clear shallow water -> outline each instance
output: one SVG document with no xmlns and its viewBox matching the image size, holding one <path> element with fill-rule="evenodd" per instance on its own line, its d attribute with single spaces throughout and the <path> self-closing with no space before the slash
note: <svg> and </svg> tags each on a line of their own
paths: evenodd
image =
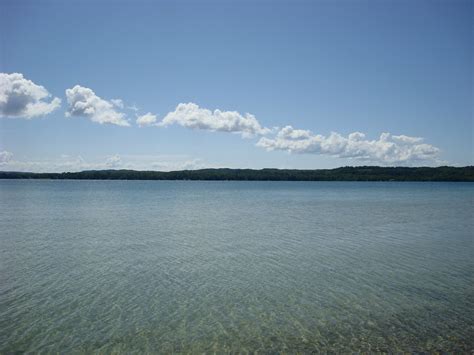
<svg viewBox="0 0 474 355">
<path fill-rule="evenodd" d="M 0 184 L 0 352 L 137 352 L 284 352 L 415 351 L 428 350 L 467 351 L 474 349 L 474 245 L 474 184 L 452 183 L 246 182 L 128 181 L 37 181 L 3 180 Z"/>
</svg>

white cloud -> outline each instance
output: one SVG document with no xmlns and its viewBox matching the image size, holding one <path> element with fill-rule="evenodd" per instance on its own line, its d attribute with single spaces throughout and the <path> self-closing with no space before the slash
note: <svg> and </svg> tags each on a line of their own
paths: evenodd
<svg viewBox="0 0 474 355">
<path fill-rule="evenodd" d="M 44 172 L 72 172 L 88 170 L 120 169 L 165 171 L 180 170 L 186 169 L 191 170 L 207 167 L 212 167 L 214 166 L 200 159 L 193 158 L 186 155 L 115 155 L 98 157 L 85 159 L 79 155 L 62 154 L 57 157 L 53 157 L 33 160 L 17 160 L 12 158 L 13 154 L 6 152 L 0 152 L 0 170 L 5 171 Z"/>
<path fill-rule="evenodd" d="M 136 123 L 141 127 L 148 126 L 156 125 L 157 120 L 157 116 L 149 112 L 148 113 L 137 117 Z"/>
<path fill-rule="evenodd" d="M 115 106 L 122 109 L 124 108 L 124 104 L 122 100 L 120 99 L 111 99 L 110 102 Z"/>
<path fill-rule="evenodd" d="M 263 135 L 269 133 L 270 129 L 261 126 L 257 119 L 252 115 L 247 113 L 243 115 L 235 111 L 221 111 L 217 109 L 213 111 L 204 108 L 200 108 L 197 104 L 191 103 L 179 103 L 174 112 L 169 112 L 158 125 L 161 126 L 168 126 L 173 124 L 177 124 L 188 128 L 208 130 L 212 131 L 233 132 L 239 133 L 244 137 L 250 137 L 256 135 Z"/>
<path fill-rule="evenodd" d="M 151 163 L 151 170 L 164 171 L 189 170 L 194 170 L 199 169 L 208 168 L 211 166 L 205 163 L 202 159 L 187 159 L 179 161 L 173 160 L 165 160 L 161 159 Z"/>
<path fill-rule="evenodd" d="M 107 159 L 105 165 L 109 168 L 116 168 L 120 167 L 122 163 L 121 158 L 119 155 L 115 155 L 108 158 Z"/>
<path fill-rule="evenodd" d="M 6 74 L 8 73 L 0 73 L 0 117 L 20 117 L 28 119 L 39 116 L 45 115 L 50 113 L 59 107 L 61 103 L 60 99 L 56 97 L 49 101 L 51 97 L 50 93 L 42 86 L 36 84 L 30 80 L 26 79 L 22 74 L 18 73 Z"/>
<path fill-rule="evenodd" d="M 139 108 L 134 104 L 130 106 L 127 106 L 127 109 L 137 112 L 139 111 Z"/>
<path fill-rule="evenodd" d="M 421 143 L 423 140 L 423 138 L 419 137 L 412 137 L 404 135 L 397 135 L 399 136 L 391 135 L 392 139 L 402 144 L 412 144 Z"/>
<path fill-rule="evenodd" d="M 95 166 L 86 162 L 80 155 L 75 157 L 63 154 L 57 159 L 46 159 L 25 161 L 13 159 L 11 154 L 6 162 L 0 164 L 1 169 L 0 170 L 5 171 L 40 172 L 53 172 L 76 171 L 93 169 Z"/>
<path fill-rule="evenodd" d="M 286 126 L 280 130 L 274 138 L 269 138 L 263 137 L 257 142 L 257 146 L 262 147 L 269 151 L 276 150 L 280 150 L 297 153 L 303 153 L 322 154 L 342 158 L 350 158 L 377 164 L 396 164 L 409 165 L 416 162 L 432 162 L 438 160 L 439 149 L 431 145 L 423 143 L 423 139 L 418 137 L 411 137 L 403 135 L 395 136 L 388 133 L 382 133 L 378 140 L 369 140 L 365 139 L 365 134 L 358 132 L 351 133 L 346 137 L 334 132 L 328 136 L 318 135 L 306 130 L 298 130 L 290 126 Z"/>
<path fill-rule="evenodd" d="M 68 110 L 65 116 L 82 116 L 90 118 L 94 122 L 102 124 L 113 124 L 121 126 L 129 126 L 130 124 L 126 119 L 124 113 L 117 111 L 117 107 L 123 106 L 123 101 L 116 99 L 109 101 L 103 99 L 98 96 L 89 88 L 88 88 L 77 85 L 70 89 L 65 90 L 68 104 Z"/>
<path fill-rule="evenodd" d="M 0 165 L 8 164 L 12 159 L 13 155 L 11 152 L 5 151 L 0 151 Z"/>
</svg>

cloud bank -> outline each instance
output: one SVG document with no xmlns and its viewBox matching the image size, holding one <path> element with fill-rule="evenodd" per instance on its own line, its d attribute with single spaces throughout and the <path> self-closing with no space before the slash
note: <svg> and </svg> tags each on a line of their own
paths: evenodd
<svg viewBox="0 0 474 355">
<path fill-rule="evenodd" d="M 218 167 L 202 160 L 185 155 L 113 155 L 96 157 L 85 159 L 80 155 L 75 156 L 71 155 L 63 154 L 59 156 L 33 160 L 18 160 L 13 158 L 13 154 L 7 151 L 0 151 L 0 171 L 7 171 L 46 172 L 71 172 L 87 170 L 120 169 L 147 170 L 169 171 L 174 170 L 182 170 L 186 169 L 190 170 L 199 169 L 206 167 Z"/>
<path fill-rule="evenodd" d="M 129 122 L 125 119 L 125 114 L 117 110 L 117 108 L 123 108 L 123 102 L 119 99 L 115 99 L 108 101 L 101 98 L 95 94 L 92 89 L 77 85 L 72 88 L 66 90 L 66 96 L 68 105 L 68 109 L 66 113 L 67 117 L 76 116 L 88 117 L 91 121 L 103 124 L 112 124 L 120 126 L 130 126 Z"/>
<path fill-rule="evenodd" d="M 21 118 L 29 119 L 51 113 L 60 106 L 61 102 L 59 98 L 55 97 L 50 100 L 51 94 L 42 86 L 36 84 L 30 80 L 26 79 L 22 74 L 18 73 L 6 74 L 8 73 L 0 73 L 0 117 Z"/>
<path fill-rule="evenodd" d="M 173 124 L 177 124 L 186 128 L 199 129 L 213 131 L 239 133 L 244 137 L 251 137 L 257 135 L 263 135 L 269 133 L 270 129 L 261 126 L 257 119 L 252 115 L 247 113 L 243 115 L 235 111 L 221 111 L 217 109 L 213 111 L 204 108 L 200 108 L 196 103 L 179 103 L 174 112 L 169 112 L 158 125 L 161 126 L 168 126 Z"/>
<path fill-rule="evenodd" d="M 191 102 L 178 104 L 173 112 L 169 112 L 160 122 L 152 112 L 136 116 L 136 123 L 139 127 L 152 126 L 165 127 L 176 124 L 187 128 L 219 132 L 237 133 L 245 138 L 261 136 L 256 145 L 270 151 L 278 150 L 294 153 L 320 154 L 338 158 L 354 159 L 362 162 L 389 165 L 409 165 L 417 163 L 438 163 L 440 150 L 434 146 L 423 142 L 423 138 L 382 133 L 378 139 L 370 140 L 361 132 L 355 132 L 346 136 L 333 132 L 327 136 L 316 134 L 308 130 L 296 129 L 289 125 L 276 132 L 277 128 L 271 129 L 262 126 L 254 115 L 247 113 L 243 115 L 236 111 L 209 110 Z M 28 119 L 48 114 L 60 107 L 61 99 L 52 96 L 44 87 L 36 84 L 19 73 L 0 73 L 0 117 L 20 117 Z M 127 107 L 121 99 L 106 100 L 96 95 L 92 89 L 78 85 L 65 91 L 68 106 L 66 116 L 84 116 L 97 123 L 124 126 L 130 126 L 123 109 L 138 111 L 136 106 Z M 0 154 L 0 162 L 3 166 L 12 162 L 12 154 L 3 150 Z M 108 168 L 124 165 L 119 156 L 113 156 L 105 164 Z"/>
<path fill-rule="evenodd" d="M 408 164 L 435 161 L 438 157 L 439 149 L 431 145 L 424 143 L 422 138 L 402 135 L 392 135 L 389 133 L 382 133 L 378 140 L 367 140 L 364 133 L 357 132 L 351 133 L 346 137 L 334 132 L 327 136 L 315 134 L 308 130 L 295 129 L 291 126 L 287 126 L 279 130 L 275 137 L 271 138 L 263 137 L 257 142 L 257 146 L 264 148 L 268 151 L 279 150 L 295 153 L 321 154 L 341 158 L 350 158 L 372 163 L 389 164 Z"/>
</svg>

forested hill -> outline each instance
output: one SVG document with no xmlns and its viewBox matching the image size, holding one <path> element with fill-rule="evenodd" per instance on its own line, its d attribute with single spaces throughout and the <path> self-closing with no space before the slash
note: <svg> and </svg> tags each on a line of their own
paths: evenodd
<svg viewBox="0 0 474 355">
<path fill-rule="evenodd" d="M 0 179 L 86 179 L 109 180 L 243 180 L 266 181 L 469 181 L 474 182 L 474 166 L 460 167 L 450 167 L 446 166 L 433 168 L 425 167 L 389 167 L 364 166 L 360 167 L 344 167 L 333 169 L 303 170 L 275 169 L 263 169 L 259 170 L 247 169 L 226 169 L 228 168 L 174 171 L 168 172 L 124 170 L 94 170 L 78 172 L 52 173 L 6 172 L 0 170 Z"/>
</svg>

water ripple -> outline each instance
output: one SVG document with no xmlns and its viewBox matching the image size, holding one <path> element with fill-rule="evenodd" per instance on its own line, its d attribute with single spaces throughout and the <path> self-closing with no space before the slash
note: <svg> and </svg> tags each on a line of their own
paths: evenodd
<svg viewBox="0 0 474 355">
<path fill-rule="evenodd" d="M 474 188 L 473 184 L 244 182 L 37 181 L 0 181 L 0 353 L 26 352 L 63 353 L 279 353 L 422 352 L 468 352 L 473 350 L 474 317 L 473 204 Z"/>
</svg>

